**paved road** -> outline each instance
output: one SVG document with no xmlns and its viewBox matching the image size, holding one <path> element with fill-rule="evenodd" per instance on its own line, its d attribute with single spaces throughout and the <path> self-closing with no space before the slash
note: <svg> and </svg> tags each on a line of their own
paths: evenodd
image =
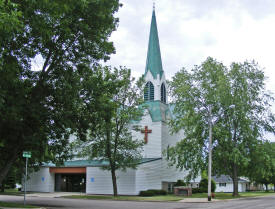
<svg viewBox="0 0 275 209">
<path fill-rule="evenodd" d="M 275 209 L 275 196 L 271 195 L 273 196 L 260 197 L 248 199 L 241 199 L 237 200 L 225 201 L 206 203 L 192 203 L 170 202 L 145 202 L 123 201 L 97 200 L 82 200 L 59 198 L 37 197 L 28 197 L 27 204 L 39 205 L 45 208 L 52 209 L 64 208 L 69 209 L 222 209 Z M 0 201 L 5 201 L 21 203 L 23 202 L 23 196 L 16 196 L 0 195 Z"/>
</svg>

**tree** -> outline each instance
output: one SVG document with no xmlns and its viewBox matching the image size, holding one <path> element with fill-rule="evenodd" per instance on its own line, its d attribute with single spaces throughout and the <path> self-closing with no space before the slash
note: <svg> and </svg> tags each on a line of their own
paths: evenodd
<svg viewBox="0 0 275 209">
<path fill-rule="evenodd" d="M 175 75 L 170 85 L 175 107 L 174 111 L 175 117 L 170 123 L 173 133 L 183 129 L 185 134 L 183 139 L 174 147 L 172 147 L 168 150 L 170 163 L 175 163 L 179 169 L 186 169 L 190 171 L 189 177 L 193 178 L 198 175 L 200 170 L 206 170 L 208 151 L 209 133 L 208 124 L 213 122 L 213 169 L 215 174 L 219 175 L 223 174 L 228 175 L 232 178 L 234 186 L 233 191 L 234 196 L 238 195 L 238 177 L 246 174 L 247 169 L 251 155 L 251 151 L 263 137 L 265 131 L 274 133 L 275 125 L 274 115 L 270 112 L 270 102 L 274 99 L 265 91 L 264 84 L 264 74 L 254 62 L 232 63 L 228 70 L 223 64 L 209 58 L 199 66 L 195 66 L 190 73 L 183 69 Z"/>
<path fill-rule="evenodd" d="M 266 188 L 266 191 L 268 191 L 268 184 L 274 184 L 275 182 L 275 144 L 268 141 L 265 141 L 261 142 L 251 150 L 251 156 L 250 161 L 248 165 L 247 176 L 253 181 L 260 184 L 264 184 Z"/>
<path fill-rule="evenodd" d="M 74 145 L 78 151 L 79 156 L 108 162 L 108 165 L 101 167 L 104 169 L 110 170 L 112 178 L 114 196 L 117 196 L 117 191 L 116 170 L 124 170 L 128 168 L 136 168 L 137 165 L 141 158 L 141 149 L 143 145 L 143 141 L 132 137 L 132 132 L 140 129 L 134 125 L 134 121 L 138 121 L 143 116 L 142 99 L 142 87 L 143 82 L 140 80 L 136 83 L 134 83 L 134 79 L 131 78 L 130 70 L 125 68 L 114 69 L 112 73 L 108 67 L 101 67 L 99 66 L 97 71 L 85 77 L 84 83 L 86 83 L 86 91 L 83 95 L 83 99 L 85 100 L 85 110 L 86 120 L 90 121 L 87 134 L 87 140 L 83 142 L 78 140 Z M 94 118 L 97 118 L 97 126 L 93 125 L 94 121 Z M 95 106 L 97 111 L 93 111 Z M 98 95 L 93 96 L 94 92 Z M 93 98 L 98 98 L 97 100 L 93 100 Z M 93 91 L 98 88 L 100 90 Z"/>
<path fill-rule="evenodd" d="M 208 179 L 206 178 L 202 178 L 199 184 L 199 186 L 200 192 L 205 193 L 207 193 L 208 187 Z M 211 192 L 214 193 L 216 189 L 216 183 L 212 178 L 211 180 Z"/>
<path fill-rule="evenodd" d="M 0 77 L 0 151 L 1 155 L 0 166 L 0 185 L 17 158 L 22 158 L 22 150 L 32 151 L 31 165 L 37 165 L 41 162 L 50 160 L 54 162 L 59 162 L 66 158 L 68 154 L 67 146 L 69 135 L 80 130 L 81 121 L 81 112 L 78 111 L 81 100 L 79 96 L 82 86 L 82 82 L 84 73 L 78 69 L 80 64 L 93 65 L 100 60 L 107 60 L 114 49 L 113 44 L 108 39 L 112 31 L 117 28 L 118 19 L 113 16 L 119 7 L 118 0 L 109 0 L 95 1 L 91 0 L 81 1 L 68 0 L 54 1 L 43 0 L 39 1 L 25 0 L 0 0 Z M 34 62 L 40 62 L 37 67 Z"/>
</svg>

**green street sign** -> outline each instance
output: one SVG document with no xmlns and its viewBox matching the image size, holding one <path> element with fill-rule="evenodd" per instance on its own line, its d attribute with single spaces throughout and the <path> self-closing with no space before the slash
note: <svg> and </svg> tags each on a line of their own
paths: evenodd
<svg viewBox="0 0 275 209">
<path fill-rule="evenodd" d="M 23 153 L 23 157 L 30 158 L 31 158 L 31 152 L 25 151 Z"/>
</svg>

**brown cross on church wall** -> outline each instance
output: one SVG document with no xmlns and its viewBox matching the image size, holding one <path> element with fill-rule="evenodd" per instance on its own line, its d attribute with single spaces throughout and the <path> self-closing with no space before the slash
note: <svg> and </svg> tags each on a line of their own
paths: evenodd
<svg viewBox="0 0 275 209">
<path fill-rule="evenodd" d="M 148 129 L 148 125 L 147 127 L 146 125 L 144 130 L 140 130 L 142 131 L 140 132 L 145 134 L 144 139 L 146 145 L 148 142 L 148 133 L 152 133 L 152 130 Z"/>
</svg>

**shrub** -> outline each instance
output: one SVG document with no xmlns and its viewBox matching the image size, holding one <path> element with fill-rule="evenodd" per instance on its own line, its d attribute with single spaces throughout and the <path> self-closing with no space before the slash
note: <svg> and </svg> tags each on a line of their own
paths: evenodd
<svg viewBox="0 0 275 209">
<path fill-rule="evenodd" d="M 154 193 L 151 191 L 147 191 L 149 190 L 145 191 L 141 191 L 139 192 L 139 196 L 144 196 L 145 197 L 150 196 L 154 196 Z"/>
<path fill-rule="evenodd" d="M 192 194 L 198 193 L 202 193 L 201 189 L 199 188 L 192 188 Z"/>
<path fill-rule="evenodd" d="M 207 193 L 208 191 L 208 179 L 205 178 L 201 180 L 199 186 L 200 191 L 203 193 Z M 211 192 L 215 192 L 216 187 L 216 183 L 215 182 L 212 178 L 211 181 Z"/>
<path fill-rule="evenodd" d="M 182 180 L 177 180 L 177 181 L 174 186 L 187 186 L 187 184 Z"/>
<path fill-rule="evenodd" d="M 151 189 L 144 191 L 140 191 L 139 196 L 152 196 L 163 195 L 167 195 L 167 192 L 164 190 Z"/>
<path fill-rule="evenodd" d="M 151 189 L 146 191 L 151 191 L 155 194 L 153 195 L 167 195 L 167 192 L 164 190 Z"/>
</svg>

